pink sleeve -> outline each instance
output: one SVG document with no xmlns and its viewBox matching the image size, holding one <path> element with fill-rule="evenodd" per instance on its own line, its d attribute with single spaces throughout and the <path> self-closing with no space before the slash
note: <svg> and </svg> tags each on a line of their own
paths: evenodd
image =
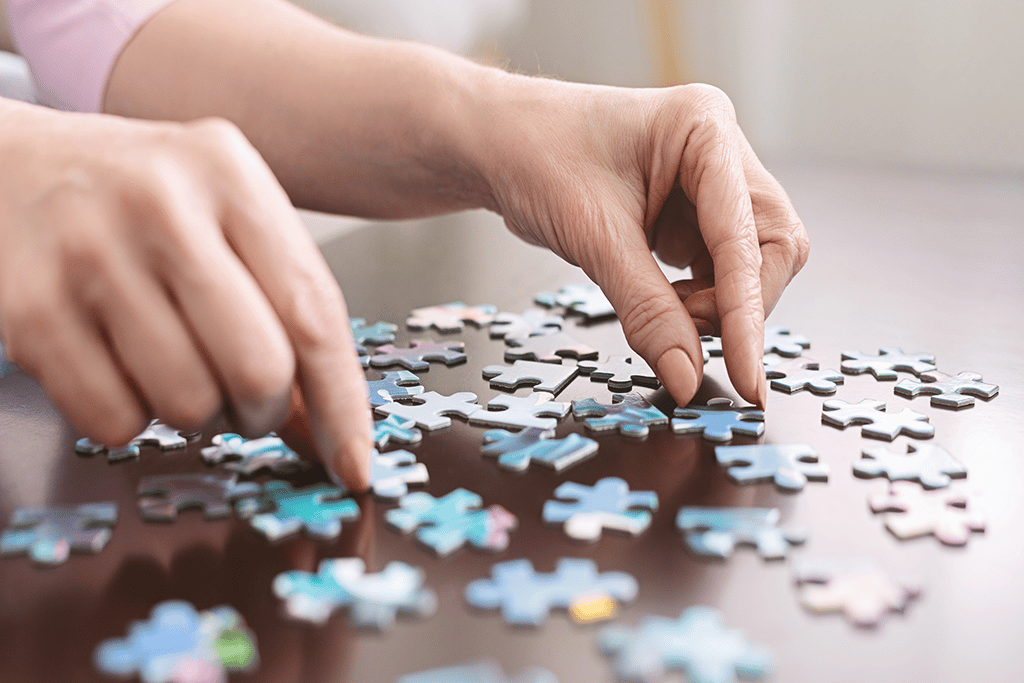
<svg viewBox="0 0 1024 683">
<path fill-rule="evenodd" d="M 141 25 L 155 13 L 174 0 L 7 0 L 11 30 L 20 53 L 28 61 L 37 89 L 37 99 L 42 103 L 59 109 L 96 112 L 101 109 L 108 79 L 117 57 Z"/>
</svg>

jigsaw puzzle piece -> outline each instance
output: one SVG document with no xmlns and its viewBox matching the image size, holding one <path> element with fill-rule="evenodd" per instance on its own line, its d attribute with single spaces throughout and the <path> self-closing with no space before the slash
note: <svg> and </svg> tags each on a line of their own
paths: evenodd
<svg viewBox="0 0 1024 683">
<path fill-rule="evenodd" d="M 285 611 L 291 618 L 323 625 L 335 610 L 347 608 L 350 622 L 353 626 L 381 631 L 393 626 L 398 615 L 426 618 L 436 612 L 437 600 L 435 593 L 424 586 L 425 576 L 422 570 L 401 562 L 391 562 L 380 573 L 366 574 L 364 561 L 360 558 L 322 559 L 317 574 L 296 570 L 284 572 L 275 577 L 272 587 L 275 595 L 284 601 Z"/>
<path fill-rule="evenodd" d="M 780 514 L 778 509 L 768 508 L 742 508 L 682 507 L 677 514 L 676 526 L 684 535 L 688 547 L 699 555 L 725 559 L 731 556 L 737 544 L 754 545 L 763 559 L 785 559 L 790 546 L 804 543 L 808 534 L 802 529 L 779 526 Z"/>
<path fill-rule="evenodd" d="M 223 606 L 199 612 L 188 602 L 172 600 L 158 604 L 153 609 L 149 620 L 136 622 L 131 626 L 127 638 L 107 640 L 97 648 L 94 658 L 98 670 L 113 676 L 127 677 L 137 673 L 144 683 L 226 683 L 228 671 L 252 672 L 258 666 L 258 658 L 255 637 L 239 614 L 232 608 Z"/>
<path fill-rule="evenodd" d="M 523 339 L 535 336 L 541 336 L 553 334 L 559 332 L 564 324 L 564 318 L 559 315 L 552 314 L 542 309 L 530 308 L 521 314 L 509 313 L 499 313 L 489 328 L 490 338 Z"/>
<path fill-rule="evenodd" d="M 232 502 L 257 496 L 260 492 L 260 485 L 252 482 L 238 483 L 236 475 L 186 473 L 147 476 L 140 479 L 137 492 L 139 497 L 138 504 L 141 517 L 148 521 L 175 521 L 180 511 L 195 508 L 201 509 L 206 519 L 220 519 L 230 515 Z"/>
<path fill-rule="evenodd" d="M 508 390 L 514 390 L 522 386 L 533 386 L 535 391 L 543 391 L 556 395 L 565 388 L 578 373 L 578 367 L 573 366 L 522 360 L 516 360 L 512 366 L 498 365 L 491 365 L 483 368 L 483 379 L 489 379 L 492 387 Z"/>
<path fill-rule="evenodd" d="M 544 669 L 536 668 L 525 669 L 512 679 L 508 678 L 497 663 L 489 660 L 484 661 L 435 669 L 408 674 L 400 678 L 396 683 L 558 683 L 558 679 L 550 672 Z"/>
<path fill-rule="evenodd" d="M 464 343 L 459 341 L 434 342 L 427 340 L 413 340 L 410 347 L 406 348 L 397 347 L 392 344 L 381 346 L 376 349 L 376 354 L 370 357 L 369 362 L 374 368 L 388 367 L 396 365 L 400 365 L 413 372 L 428 371 L 430 362 L 442 363 L 448 366 L 452 366 L 466 362 L 467 357 L 464 351 Z"/>
<path fill-rule="evenodd" d="M 895 413 L 886 412 L 886 407 L 883 402 L 870 399 L 863 399 L 856 405 L 837 399 L 830 399 L 823 402 L 822 422 L 840 428 L 852 425 L 862 425 L 861 436 L 891 441 L 901 433 L 916 438 L 931 438 L 934 434 L 934 426 L 929 423 L 927 416 L 909 409 L 904 409 Z"/>
<path fill-rule="evenodd" d="M 378 449 L 383 448 L 392 441 L 406 445 L 418 444 L 422 439 L 422 432 L 415 427 L 415 421 L 402 419 L 395 415 L 389 415 L 386 419 L 374 422 L 374 444 Z"/>
<path fill-rule="evenodd" d="M 796 357 L 801 355 L 804 349 L 810 348 L 810 342 L 804 335 L 794 334 L 787 327 L 772 325 L 766 325 L 764 329 L 764 354 L 775 353 L 787 357 Z"/>
<path fill-rule="evenodd" d="M 733 408 L 731 399 L 720 397 L 709 400 L 707 406 L 699 406 L 691 405 L 684 408 L 677 407 L 674 412 L 674 417 L 671 422 L 672 430 L 677 434 L 687 434 L 702 433 L 704 438 L 711 441 L 722 442 L 730 441 L 737 434 L 754 438 L 764 434 L 764 411 L 751 407 Z"/>
<path fill-rule="evenodd" d="M 614 316 L 614 309 L 598 286 L 591 284 L 570 284 L 562 287 L 557 293 L 543 292 L 535 296 L 535 302 L 543 306 L 550 308 L 556 305 L 563 307 L 568 312 L 581 314 L 589 321 Z"/>
<path fill-rule="evenodd" d="M 904 353 L 900 347 L 881 347 L 878 355 L 865 354 L 859 351 L 844 351 L 841 355 L 842 359 L 841 368 L 843 373 L 857 375 L 868 371 L 879 381 L 894 381 L 898 378 L 897 371 L 910 372 L 919 377 L 924 372 L 935 370 L 935 356 L 927 353 L 918 353 L 910 354 Z"/>
<path fill-rule="evenodd" d="M 353 340 L 357 346 L 369 345 L 378 346 L 390 343 L 395 340 L 398 326 L 387 322 L 379 321 L 371 325 L 367 325 L 367 321 L 363 318 L 350 318 L 350 324 Z"/>
<path fill-rule="evenodd" d="M 76 451 L 79 455 L 88 456 L 93 456 L 106 453 L 108 457 L 108 462 L 112 464 L 140 458 L 140 447 L 153 447 L 163 451 L 180 450 L 186 448 L 190 438 L 197 436 L 196 434 L 186 434 L 172 428 L 156 420 L 152 420 L 145 430 L 122 447 L 110 448 L 86 438 L 79 439 L 76 443 Z"/>
<path fill-rule="evenodd" d="M 703 356 L 703 360 L 705 364 L 709 361 L 711 357 L 723 357 L 723 351 L 721 337 L 716 337 L 709 335 L 702 335 L 700 338 Z"/>
<path fill-rule="evenodd" d="M 904 577 L 891 577 L 875 564 L 866 560 L 851 560 L 827 558 L 810 558 L 803 556 L 794 560 L 794 580 L 800 588 L 800 602 L 805 608 L 817 612 L 841 612 L 855 625 L 861 627 L 877 627 L 884 615 L 890 612 L 902 613 L 911 600 L 919 596 L 921 592 L 920 584 L 916 579 Z"/>
<path fill-rule="evenodd" d="M 777 487 L 786 491 L 797 491 L 802 490 L 807 481 L 827 481 L 829 470 L 826 465 L 818 463 L 818 455 L 815 450 L 806 444 L 794 445 L 760 444 L 737 446 L 719 446 L 715 448 L 716 457 L 718 464 L 728 468 L 728 475 L 736 484 L 746 484 L 762 482 L 774 482 Z"/>
<path fill-rule="evenodd" d="M 26 507 L 15 509 L 8 527 L 0 536 L 0 555 L 6 556 L 28 554 L 31 560 L 39 565 L 54 566 L 64 563 L 72 552 L 98 553 L 112 537 L 112 528 L 117 522 L 117 505 L 111 502 L 85 504 L 70 508 L 52 507 Z"/>
<path fill-rule="evenodd" d="M 404 450 L 391 451 L 386 453 L 380 453 L 374 448 L 371 458 L 370 488 L 377 497 L 387 499 L 396 499 L 408 493 L 409 484 L 425 485 L 430 481 L 426 466 L 422 463 L 418 463 L 414 454 Z"/>
<path fill-rule="evenodd" d="M 658 509 L 658 497 L 654 491 L 630 491 L 627 482 L 617 477 L 607 477 L 597 481 L 593 487 L 573 482 L 564 482 L 556 488 L 554 494 L 559 500 L 549 500 L 545 502 L 541 516 L 545 522 L 564 524 L 565 533 L 575 540 L 591 542 L 597 541 L 605 528 L 624 532 L 636 537 L 649 527 L 653 518 L 651 512 Z"/>
<path fill-rule="evenodd" d="M 597 452 L 597 442 L 575 433 L 570 434 L 563 439 L 555 439 L 553 430 L 540 429 L 536 427 L 529 427 L 518 433 L 514 434 L 503 429 L 490 429 L 484 433 L 484 445 L 481 451 L 484 455 L 497 457 L 499 466 L 514 472 L 522 472 L 533 462 L 560 472 L 570 466 L 587 459 Z"/>
<path fill-rule="evenodd" d="M 845 379 L 843 375 L 831 369 L 820 370 L 818 361 L 805 357 L 800 357 L 791 359 L 781 359 L 777 362 L 766 363 L 766 376 L 770 381 L 771 388 L 791 394 L 801 390 L 807 389 L 818 395 L 828 395 L 836 393 L 838 384 L 843 384 Z"/>
<path fill-rule="evenodd" d="M 999 386 L 982 382 L 982 374 L 971 372 L 961 372 L 954 376 L 936 370 L 921 373 L 921 382 L 905 378 L 894 387 L 894 393 L 910 398 L 920 395 L 930 395 L 932 406 L 958 409 L 972 406 L 976 403 L 973 397 L 990 399 L 999 393 Z"/>
<path fill-rule="evenodd" d="M 738 676 L 748 679 L 763 678 L 772 668 L 772 653 L 767 647 L 751 644 L 740 631 L 723 627 L 719 612 L 709 607 L 695 606 L 686 609 L 675 620 L 657 616 L 646 617 L 634 631 L 619 625 L 604 627 L 599 636 L 599 643 L 602 650 L 614 658 L 613 668 L 619 681 L 644 682 L 660 680 L 669 669 L 685 671 L 687 680 L 693 683 L 733 683 Z"/>
<path fill-rule="evenodd" d="M 984 532 L 986 525 L 984 517 L 975 510 L 968 509 L 968 499 L 962 492 L 949 490 L 925 491 L 916 484 L 909 482 L 893 482 L 888 493 L 872 497 L 869 501 L 870 508 L 874 513 L 885 512 L 885 527 L 899 539 L 908 539 L 932 534 L 945 545 L 956 546 L 966 545 L 974 532 Z"/>
<path fill-rule="evenodd" d="M 598 351 L 574 338 L 566 332 L 557 332 L 549 335 L 524 338 L 510 338 L 506 337 L 505 341 L 509 348 L 505 349 L 504 358 L 506 362 L 512 362 L 520 360 L 530 360 L 549 363 L 560 364 L 563 358 L 573 358 L 580 360 L 598 358 Z"/>
<path fill-rule="evenodd" d="M 273 542 L 303 530 L 310 536 L 319 539 L 335 539 L 342 531 L 342 522 L 356 520 L 360 514 L 359 508 L 355 501 L 349 498 L 343 498 L 344 492 L 340 487 L 323 484 L 297 489 L 283 481 L 270 481 L 263 485 L 258 497 L 242 500 L 235 506 L 239 515 L 250 519 L 251 526 Z"/>
<path fill-rule="evenodd" d="M 470 424 L 480 426 L 489 426 L 513 429 L 523 429 L 533 427 L 544 430 L 554 429 L 558 421 L 568 413 L 570 407 L 569 403 L 551 401 L 555 397 L 549 392 L 534 392 L 525 397 L 499 395 L 488 402 L 487 409 L 474 412 L 469 419 Z"/>
<path fill-rule="evenodd" d="M 631 390 L 634 383 L 653 388 L 659 388 L 661 384 L 656 375 L 646 362 L 641 359 L 627 356 L 618 356 L 612 355 L 605 362 L 582 361 L 577 364 L 580 372 L 585 375 L 589 375 L 592 381 L 599 382 L 606 382 L 609 389 L 614 392 L 627 392 Z"/>
<path fill-rule="evenodd" d="M 481 510 L 482 500 L 480 496 L 460 487 L 440 498 L 436 498 L 428 493 L 420 491 L 407 494 L 399 500 L 399 507 L 385 512 L 385 522 L 404 533 L 409 533 L 416 529 L 416 540 L 433 549 L 439 556 L 446 556 L 468 543 L 481 550 L 500 551 L 508 547 L 509 531 L 516 528 L 518 521 L 514 515 L 498 504 Z"/>
<path fill-rule="evenodd" d="M 574 613 L 578 605 L 583 605 L 598 598 L 627 602 L 634 600 L 639 586 L 634 577 L 624 572 L 611 572 L 599 573 L 592 560 L 573 558 L 560 558 L 554 572 L 549 574 L 536 573 L 530 560 L 522 559 L 496 563 L 491 567 L 491 578 L 474 580 L 465 587 L 465 600 L 478 609 L 500 609 L 507 624 L 539 627 L 543 624 L 552 608 L 564 608 Z"/>
<path fill-rule="evenodd" d="M 367 383 L 370 405 L 374 407 L 395 401 L 402 401 L 414 396 L 422 394 L 424 389 L 420 384 L 420 378 L 411 372 L 404 370 L 400 371 L 383 372 L 380 380 L 368 380 Z"/>
<path fill-rule="evenodd" d="M 460 392 L 447 396 L 431 391 L 412 397 L 413 402 L 409 404 L 393 402 L 375 407 L 378 413 L 395 416 L 401 419 L 414 422 L 418 427 L 431 431 L 451 426 L 450 415 L 457 415 L 467 420 L 476 412 L 483 409 L 477 402 L 476 394 L 469 392 Z"/>
<path fill-rule="evenodd" d="M 908 452 L 904 454 L 891 451 L 884 447 L 867 448 L 862 451 L 863 459 L 853 463 L 853 470 L 856 476 L 866 478 L 885 476 L 891 481 L 904 480 L 919 482 L 923 487 L 929 489 L 944 488 L 950 485 L 952 478 L 962 478 L 967 476 L 967 469 L 943 447 L 933 444 L 908 444 Z"/>
<path fill-rule="evenodd" d="M 577 418 L 584 417 L 586 426 L 593 431 L 618 431 L 624 436 L 635 438 L 643 438 L 649 435 L 649 426 L 659 426 L 668 424 L 668 417 L 639 394 L 632 393 L 628 394 L 613 394 L 611 405 L 599 403 L 593 399 L 573 400 L 572 405 L 573 413 Z"/>
<path fill-rule="evenodd" d="M 484 327 L 491 323 L 497 311 L 493 305 L 484 305 L 468 306 L 460 301 L 451 303 L 414 309 L 406 321 L 407 327 L 411 330 L 419 331 L 426 330 L 432 327 L 443 333 L 452 333 L 461 332 L 464 328 L 464 322 L 469 322 L 478 327 Z"/>
<path fill-rule="evenodd" d="M 274 475 L 289 475 L 303 470 L 308 466 L 297 454 L 273 433 L 257 439 L 246 439 L 237 434 L 223 433 L 214 436 L 209 447 L 201 448 L 201 456 L 208 466 L 224 464 L 225 469 L 247 476 L 251 476 L 264 469 L 271 471 Z"/>
</svg>

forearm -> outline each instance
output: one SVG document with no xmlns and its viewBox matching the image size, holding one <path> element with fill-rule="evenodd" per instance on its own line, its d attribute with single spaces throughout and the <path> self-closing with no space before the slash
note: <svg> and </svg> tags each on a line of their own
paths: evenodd
<svg viewBox="0 0 1024 683">
<path fill-rule="evenodd" d="M 320 210 L 374 217 L 410 217 L 491 204 L 489 191 L 476 170 L 480 148 L 475 110 L 480 91 L 488 81 L 502 74 L 427 46 L 362 37 L 334 27 L 279 0 L 179 0 L 152 18 L 126 47 L 112 72 L 105 101 L 106 112 L 141 118 L 189 120 L 205 116 L 222 116 L 234 122 L 260 151 L 297 205 Z"/>
</svg>

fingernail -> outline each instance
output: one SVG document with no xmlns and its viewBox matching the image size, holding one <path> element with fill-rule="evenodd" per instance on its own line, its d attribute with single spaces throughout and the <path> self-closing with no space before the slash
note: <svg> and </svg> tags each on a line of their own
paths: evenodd
<svg viewBox="0 0 1024 683">
<path fill-rule="evenodd" d="M 762 411 L 766 409 L 767 401 L 767 383 L 764 371 L 762 371 L 755 384 L 756 399 L 755 406 Z"/>
<path fill-rule="evenodd" d="M 682 349 L 672 348 L 665 352 L 657 362 L 657 372 L 659 379 L 675 400 L 678 405 L 685 406 L 695 394 L 700 380 L 700 374 L 689 357 Z"/>
</svg>

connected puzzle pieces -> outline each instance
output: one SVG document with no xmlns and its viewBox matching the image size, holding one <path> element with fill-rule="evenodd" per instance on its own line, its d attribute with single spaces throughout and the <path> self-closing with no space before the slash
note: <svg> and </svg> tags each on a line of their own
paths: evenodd
<svg viewBox="0 0 1024 683">
<path fill-rule="evenodd" d="M 851 404 L 843 400 L 831 399 L 823 402 L 822 422 L 840 428 L 858 424 L 862 425 L 861 436 L 891 441 L 901 433 L 916 438 L 931 438 L 934 434 L 934 426 L 929 423 L 927 416 L 909 409 L 904 409 L 894 413 L 886 412 L 886 406 L 883 402 L 870 399 L 863 399 L 857 404 Z"/>
<path fill-rule="evenodd" d="M 885 476 L 891 481 L 903 480 L 916 481 L 927 489 L 944 488 L 950 485 L 952 478 L 966 478 L 967 471 L 963 464 L 942 447 L 934 444 L 908 444 L 908 452 L 904 454 L 892 451 L 884 447 L 867 448 L 862 451 L 863 459 L 853 463 L 853 470 L 857 477 L 867 478 Z"/>
<path fill-rule="evenodd" d="M 802 490 L 807 481 L 827 481 L 829 470 L 826 465 L 818 463 L 818 455 L 814 449 L 805 444 L 793 445 L 761 444 L 737 446 L 719 446 L 715 448 L 716 459 L 719 465 L 728 467 L 728 475 L 735 483 L 744 484 L 763 482 L 774 482 L 778 488 L 788 491 L 797 491 Z"/>
<path fill-rule="evenodd" d="M 470 605 L 482 609 L 500 609 L 503 619 L 510 625 L 537 626 L 543 624 L 552 608 L 565 608 L 579 621 L 579 614 L 590 614 L 588 607 L 593 602 L 629 602 L 636 598 L 638 587 L 635 577 L 623 572 L 611 572 L 599 573 L 592 560 L 573 558 L 558 559 L 554 573 L 544 574 L 535 572 L 532 563 L 526 559 L 513 560 L 494 564 L 491 569 L 491 578 L 472 581 L 465 588 L 465 599 Z M 606 611 L 605 619 L 614 616 L 615 609 Z"/>
<path fill-rule="evenodd" d="M 408 493 L 409 484 L 426 485 L 430 478 L 426 467 L 423 463 L 418 463 L 414 454 L 404 450 L 400 450 L 381 453 L 374 449 L 371 456 L 370 488 L 377 497 L 388 499 L 398 498 Z"/>
<path fill-rule="evenodd" d="M 375 407 L 394 401 L 401 401 L 423 393 L 424 389 L 420 384 L 420 378 L 411 372 L 404 370 L 398 371 L 383 372 L 380 380 L 367 380 L 368 393 L 370 405 Z"/>
<path fill-rule="evenodd" d="M 252 672 L 258 665 L 258 655 L 254 636 L 238 613 L 230 607 L 223 606 L 199 612 L 188 602 L 172 600 L 155 605 L 148 621 L 135 622 L 130 628 L 127 638 L 107 640 L 97 648 L 94 658 L 97 668 L 108 675 L 127 677 L 137 673 L 143 683 L 226 683 L 228 671 Z"/>
<path fill-rule="evenodd" d="M 246 439 L 235 433 L 224 433 L 213 436 L 210 447 L 201 448 L 201 456 L 208 465 L 223 464 L 226 470 L 250 476 L 265 469 L 276 475 L 288 475 L 304 470 L 307 465 L 295 452 L 273 433 L 257 439 Z"/>
<path fill-rule="evenodd" d="M 581 541 L 597 541 L 605 528 L 624 532 L 636 537 L 650 526 L 652 519 L 651 511 L 656 511 L 658 507 L 658 497 L 654 491 L 630 491 L 627 483 L 619 477 L 607 477 L 597 481 L 593 487 L 573 482 L 564 482 L 555 489 L 554 494 L 559 500 L 549 500 L 545 502 L 542 512 L 543 521 L 551 523 L 564 523 L 565 533 L 571 538 Z"/>
<path fill-rule="evenodd" d="M 757 437 L 764 433 L 764 411 L 752 407 L 742 408 L 732 408 L 732 400 L 725 398 L 714 398 L 709 400 L 707 406 L 695 406 L 677 407 L 674 412 L 674 417 L 671 422 L 672 430 L 678 434 L 702 433 L 704 438 L 711 441 L 722 442 L 730 441 L 737 434 L 750 437 Z"/>
<path fill-rule="evenodd" d="M 733 683 L 738 676 L 748 679 L 763 678 L 772 669 L 772 654 L 768 648 L 750 643 L 739 630 L 724 628 L 718 611 L 708 607 L 694 606 L 683 611 L 677 619 L 655 616 L 647 616 L 634 631 L 620 625 L 606 626 L 599 635 L 599 644 L 602 650 L 613 658 L 613 667 L 619 681 L 641 683 L 660 681 L 668 669 L 683 670 L 689 683 Z"/>
<path fill-rule="evenodd" d="M 524 471 L 532 461 L 551 468 L 560 471 L 594 455 L 598 449 L 598 443 L 573 432 L 561 439 L 553 439 L 554 431 L 531 427 L 517 433 L 512 433 L 506 430 L 489 430 L 483 434 L 485 444 L 482 448 L 483 455 L 497 457 L 499 466 L 512 471 Z"/>
<path fill-rule="evenodd" d="M 529 308 L 521 314 L 503 312 L 496 315 L 489 329 L 490 338 L 523 339 L 530 337 L 553 334 L 561 330 L 564 323 L 563 317 L 538 308 Z"/>
<path fill-rule="evenodd" d="M 360 512 L 357 503 L 349 498 L 343 498 L 344 492 L 341 488 L 325 484 L 321 484 L 299 489 L 294 488 L 287 482 L 275 480 L 265 483 L 257 498 L 242 499 L 235 507 L 240 516 L 249 518 L 253 528 L 261 532 L 272 542 L 303 530 L 310 536 L 320 539 L 335 539 L 342 531 L 342 522 L 358 519 Z"/>
<path fill-rule="evenodd" d="M 612 355 L 603 362 L 591 361 L 581 361 L 577 365 L 582 374 L 589 375 L 592 381 L 599 382 L 606 382 L 609 389 L 614 392 L 627 392 L 631 390 L 634 384 L 656 388 L 662 386 L 656 375 L 646 362 L 641 359 L 628 356 L 622 356 Z"/>
<path fill-rule="evenodd" d="M 117 505 L 111 502 L 85 504 L 70 508 L 48 507 L 25 507 L 16 509 L 11 518 L 9 526 L 0 536 L 0 555 L 6 556 L 27 554 L 33 562 L 41 565 L 54 566 L 64 563 L 72 552 L 99 552 L 111 538 L 112 528 L 117 522 Z"/>
<path fill-rule="evenodd" d="M 817 612 L 841 612 L 855 625 L 861 627 L 877 627 L 884 615 L 890 612 L 902 613 L 911 600 L 919 596 L 921 589 L 920 583 L 914 578 L 902 577 L 892 577 L 871 561 L 855 559 L 813 558 L 802 556 L 794 560 L 794 580 L 800 588 L 799 599 L 804 608 Z"/>
<path fill-rule="evenodd" d="M 461 332 L 464 328 L 464 322 L 469 322 L 480 328 L 489 325 L 494 318 L 497 309 L 493 306 L 487 305 L 468 306 L 460 301 L 445 304 L 414 309 L 406 321 L 407 327 L 411 330 L 426 330 L 432 327 L 443 333 L 452 333 Z"/>
<path fill-rule="evenodd" d="M 562 358 L 572 357 L 578 360 L 591 359 L 597 359 L 598 351 L 576 339 L 567 333 L 563 332 L 557 332 L 549 335 L 537 336 L 526 338 L 512 338 L 506 337 L 505 341 L 508 347 L 505 349 L 504 358 L 506 362 L 513 362 L 519 360 L 531 360 L 556 364 L 561 363 Z"/>
<path fill-rule="evenodd" d="M 894 393 L 911 398 L 921 395 L 931 395 L 931 405 L 948 408 L 963 408 L 973 406 L 975 402 L 974 397 L 990 399 L 999 393 L 998 385 L 983 382 L 980 374 L 972 372 L 961 372 L 954 376 L 935 370 L 921 373 L 922 382 L 907 378 L 901 381 L 894 387 Z"/>
<path fill-rule="evenodd" d="M 548 670 L 537 668 L 529 668 L 522 671 L 513 678 L 508 678 L 497 663 L 488 660 L 483 661 L 440 668 L 408 674 L 398 679 L 395 683 L 558 683 L 558 679 Z"/>
<path fill-rule="evenodd" d="M 424 586 L 424 572 L 402 562 L 392 562 L 377 574 L 366 574 L 364 561 L 360 558 L 322 559 L 317 574 L 296 570 L 284 572 L 276 576 L 272 586 L 274 594 L 284 601 L 285 611 L 291 618 L 323 625 L 335 610 L 347 607 L 350 624 L 358 628 L 385 630 L 394 625 L 398 614 L 423 618 L 431 616 L 436 610 L 437 600 L 435 593 Z"/>
<path fill-rule="evenodd" d="M 804 389 L 820 395 L 827 395 L 834 394 L 837 390 L 837 385 L 845 382 L 844 376 L 838 372 L 830 369 L 819 369 L 819 362 L 803 356 L 790 359 L 780 359 L 780 362 L 770 364 L 766 363 L 766 378 L 771 380 L 770 385 L 773 389 L 791 394 Z"/>
<path fill-rule="evenodd" d="M 369 364 L 376 368 L 400 365 L 413 372 L 428 371 L 430 362 L 442 363 L 451 366 L 466 362 L 467 357 L 464 351 L 464 344 L 459 341 L 434 342 L 427 340 L 413 340 L 410 347 L 404 348 L 390 344 L 377 347 L 375 355 L 369 357 Z"/>
<path fill-rule="evenodd" d="M 572 401 L 573 414 L 577 417 L 585 417 L 585 424 L 591 430 L 601 432 L 618 430 L 624 437 L 643 438 L 649 434 L 649 427 L 668 424 L 668 417 L 639 394 L 631 393 L 629 394 L 612 394 L 612 405 L 602 404 L 591 398 Z"/>
<path fill-rule="evenodd" d="M 780 510 L 771 508 L 707 507 L 682 507 L 676 516 L 676 527 L 683 532 L 688 547 L 698 555 L 728 559 L 737 544 L 754 545 L 763 559 L 782 559 L 786 556 L 791 545 L 803 544 L 807 536 L 804 530 L 791 527 L 780 527 Z"/>
<path fill-rule="evenodd" d="M 138 505 L 141 516 L 148 521 L 174 521 L 180 511 L 193 508 L 201 509 L 207 519 L 217 519 L 229 516 L 232 510 L 231 503 L 242 498 L 252 498 L 260 493 L 260 485 L 252 482 L 238 483 L 236 475 L 218 474 L 184 473 L 146 476 L 140 479 L 137 492 L 139 496 Z"/>
<path fill-rule="evenodd" d="M 572 379 L 578 374 L 578 367 L 574 366 L 523 360 L 517 360 L 511 366 L 501 365 L 491 365 L 483 368 L 483 379 L 489 379 L 492 387 L 508 390 L 514 390 L 521 386 L 533 386 L 536 391 L 545 391 L 556 395 L 567 386 Z"/>
<path fill-rule="evenodd" d="M 469 422 L 474 425 L 500 427 L 512 429 L 538 428 L 543 430 L 554 429 L 558 420 L 566 415 L 571 407 L 568 403 L 552 401 L 553 395 L 546 392 L 533 392 L 527 396 L 523 397 L 500 395 L 489 401 L 486 410 L 478 410 L 470 415 Z"/>
<path fill-rule="evenodd" d="M 916 484 L 909 482 L 895 482 L 890 485 L 889 493 L 871 497 L 868 504 L 873 512 L 885 512 L 885 527 L 899 539 L 908 539 L 926 535 L 933 535 L 945 545 L 956 546 L 966 545 L 974 532 L 983 532 L 986 526 L 984 517 L 975 510 L 968 509 L 968 499 L 963 493 L 947 489 L 926 492 Z"/>
<path fill-rule="evenodd" d="M 433 549 L 439 556 L 446 556 L 468 543 L 479 549 L 494 551 L 504 550 L 509 544 L 509 531 L 517 527 L 518 521 L 514 515 L 498 504 L 481 510 L 482 500 L 480 496 L 460 487 L 440 498 L 436 498 L 428 493 L 419 491 L 407 494 L 399 500 L 399 507 L 385 512 L 385 522 L 404 533 L 409 533 L 416 529 L 416 540 Z"/>
<path fill-rule="evenodd" d="M 543 292 L 535 296 L 535 302 L 549 308 L 557 305 L 565 308 L 567 312 L 577 313 L 582 315 L 589 320 L 615 316 L 615 310 L 598 286 L 591 284 L 570 284 L 563 286 L 557 293 Z"/>
<path fill-rule="evenodd" d="M 923 373 L 937 369 L 934 365 L 935 359 L 934 355 L 926 353 L 906 354 L 898 347 L 881 347 L 877 356 L 863 353 L 859 351 L 844 351 L 841 355 L 842 359 L 841 368 L 842 372 L 855 375 L 869 372 L 879 381 L 894 381 L 898 378 L 897 371 L 909 372 L 919 376 Z"/>
<path fill-rule="evenodd" d="M 113 448 L 98 444 L 87 438 L 79 439 L 76 443 L 75 451 L 80 455 L 87 456 L 93 456 L 106 453 L 111 464 L 140 458 L 141 447 L 149 446 L 157 448 L 162 451 L 180 450 L 186 448 L 191 434 L 184 434 L 156 420 L 152 420 L 145 430 L 123 447 Z"/>
<path fill-rule="evenodd" d="M 393 415 L 401 419 L 414 422 L 416 426 L 431 431 L 451 426 L 450 415 L 458 415 L 467 420 L 483 407 L 476 403 L 477 395 L 470 392 L 460 392 L 447 396 L 431 391 L 413 397 L 411 404 L 392 402 L 375 407 L 377 412 L 387 415 Z"/>
</svg>

